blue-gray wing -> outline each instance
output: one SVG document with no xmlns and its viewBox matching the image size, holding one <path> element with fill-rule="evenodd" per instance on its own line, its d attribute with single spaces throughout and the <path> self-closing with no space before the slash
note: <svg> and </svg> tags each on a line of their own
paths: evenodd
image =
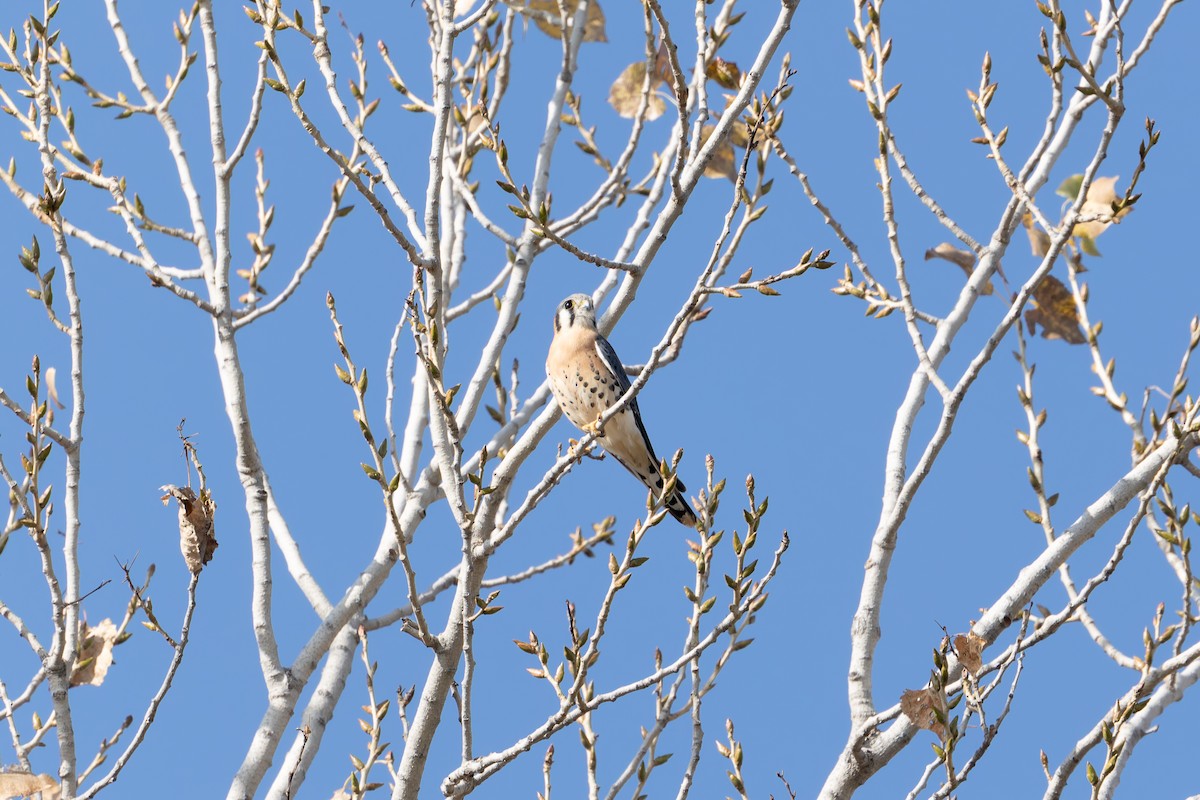
<svg viewBox="0 0 1200 800">
<path fill-rule="evenodd" d="M 636 454 L 610 451 L 614 457 L 653 492 L 661 492 L 665 484 L 659 474 L 659 462 L 643 423 L 636 397 L 629 404 L 634 422 L 644 444 L 648 462 L 644 466 L 634 463 L 627 463 L 627 459 Z M 629 390 L 631 383 L 613 347 L 604 337 L 596 334 L 596 351 L 605 367 L 614 377 L 619 396 Z M 682 523 L 689 526 L 697 525 L 696 513 L 688 504 L 683 483 L 677 480 L 673 493 L 664 499 L 668 512 Z"/>
<path fill-rule="evenodd" d="M 603 336 L 597 334 L 595 343 L 597 352 L 604 364 L 617 380 L 618 395 L 624 394 L 630 388 L 631 383 L 614 348 Z"/>
<path fill-rule="evenodd" d="M 630 389 L 631 383 L 625 370 L 614 348 L 603 336 L 598 334 L 596 338 L 596 350 L 602 361 L 608 370 L 614 377 L 617 384 L 618 396 L 622 395 Z M 657 470 L 658 460 L 644 426 L 636 396 L 629 404 L 637 429 L 641 435 L 651 459 L 653 469 Z"/>
</svg>

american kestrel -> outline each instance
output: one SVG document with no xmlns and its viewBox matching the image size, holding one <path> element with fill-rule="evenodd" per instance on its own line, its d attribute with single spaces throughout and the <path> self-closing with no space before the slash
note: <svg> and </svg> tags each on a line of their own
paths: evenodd
<svg viewBox="0 0 1200 800">
<path fill-rule="evenodd" d="M 631 384 L 614 348 L 597 330 L 595 312 L 591 298 L 585 294 L 572 294 L 558 305 L 554 321 L 555 334 L 550 347 L 546 364 L 550 387 L 567 419 L 583 431 L 592 432 L 598 418 L 628 390 Z M 659 470 L 659 462 L 644 426 L 636 397 L 622 411 L 604 425 L 603 434 L 595 440 L 610 454 L 653 492 L 660 493 L 665 485 Z M 674 491 L 665 501 L 666 509 L 684 525 L 695 526 L 698 519 L 684 496 L 685 486 L 677 480 Z"/>
</svg>

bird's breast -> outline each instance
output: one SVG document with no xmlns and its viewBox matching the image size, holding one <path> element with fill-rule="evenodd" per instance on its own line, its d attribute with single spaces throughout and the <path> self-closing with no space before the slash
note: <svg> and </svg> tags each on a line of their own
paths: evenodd
<svg viewBox="0 0 1200 800">
<path fill-rule="evenodd" d="M 547 372 L 551 389 L 564 413 L 572 423 L 581 428 L 591 425 L 620 395 L 616 378 L 612 376 L 595 355 L 594 342 L 585 342 L 583 337 L 566 337 L 559 335 L 552 345 L 547 362 Z"/>
</svg>

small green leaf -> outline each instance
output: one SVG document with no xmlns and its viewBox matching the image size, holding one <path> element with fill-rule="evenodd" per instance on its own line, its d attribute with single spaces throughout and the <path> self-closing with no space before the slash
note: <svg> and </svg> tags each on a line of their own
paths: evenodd
<svg viewBox="0 0 1200 800">
<path fill-rule="evenodd" d="M 1064 180 L 1055 191 L 1055 193 L 1072 201 L 1078 197 L 1083 180 L 1083 174 L 1075 174 Z"/>
</svg>

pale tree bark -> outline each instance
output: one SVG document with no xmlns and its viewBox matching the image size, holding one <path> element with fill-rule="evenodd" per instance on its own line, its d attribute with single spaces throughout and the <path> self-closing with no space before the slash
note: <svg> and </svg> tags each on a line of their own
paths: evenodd
<svg viewBox="0 0 1200 800">
<path fill-rule="evenodd" d="M 887 108 L 896 95 L 883 76 L 890 47 L 877 6 L 856 2 L 852 39 L 861 56 L 862 80 L 855 85 L 864 93 L 888 157 L 876 161 L 892 258 L 901 295 L 898 304 L 868 270 L 854 245 L 793 164 L 806 192 L 851 252 L 865 283 L 854 285 L 848 274 L 841 291 L 867 300 L 874 309 L 902 309 L 919 363 L 897 412 L 888 447 L 882 507 L 851 632 L 852 651 L 848 684 L 852 734 L 822 790 L 821 797 L 848 797 L 913 740 L 918 728 L 906 717 L 878 710 L 872 689 L 885 587 L 907 510 L 952 432 L 955 416 L 968 390 L 1057 262 L 1070 260 L 1072 284 L 1078 260 L 1074 225 L 1089 219 L 1083 207 L 1123 115 L 1124 80 L 1149 48 L 1175 3 L 1167 0 L 1127 53 L 1126 38 L 1136 35 L 1120 25 L 1131 4 L 1102 3 L 1093 27 L 1088 51 L 1076 55 L 1063 11 L 1054 2 L 1045 7 L 1048 34 L 1042 35 L 1048 76 L 1049 106 L 1045 130 L 1018 173 L 1009 168 L 1002 148 L 1008 131 L 994 132 L 986 112 L 997 85 L 991 83 L 991 58 L 985 55 L 979 91 L 970 95 L 982 134 L 979 141 L 988 147 L 1013 195 L 986 244 L 979 244 L 948 217 L 911 172 L 888 123 Z M 1149 498 L 1163 486 L 1168 469 L 1196 447 L 1195 406 L 1183 407 L 1177 432 L 1152 448 L 1138 425 L 1133 426 L 1137 466 L 1086 510 L 1076 523 L 1058 534 L 1048 525 L 1048 547 L 971 628 L 990 645 L 1023 611 L 1031 598 L 1059 569 L 1070 588 L 1067 558 L 1105 523 L 1139 496 L 1144 500 L 1132 527 L 1143 520 Z M 909 289 L 891 197 L 892 166 L 940 223 L 968 249 L 961 251 L 970 276 L 951 312 L 940 320 L 916 309 Z M 937 372 L 949 349 L 994 277 L 1026 213 L 1045 229 L 1041 263 L 1023 283 L 985 343 L 959 377 L 952 381 Z M 1034 200 L 1089 111 L 1105 118 L 1077 196 L 1060 223 L 1052 223 L 1037 207 Z M 913 463 L 912 434 L 932 384 L 943 403 L 936 430 Z M 1135 667 L 1091 624 L 1092 637 L 1114 660 Z M 1076 290 L 1074 314 L 1086 324 L 1086 296 Z M 1085 596 L 1075 595 L 1070 611 L 1086 616 Z M 966 776 L 954 774 L 947 760 L 947 792 Z M 930 323 L 932 338 L 927 346 L 918 322 Z M 1137 172 L 1156 138 L 1151 128 Z M 1040 469 L 1041 450 L 1030 444 L 1035 469 Z M 1087 342 L 1095 350 L 1097 330 L 1088 325 Z M 1112 403 L 1127 421 L 1132 417 L 1121 401 Z M 1184 588 L 1185 608 L 1191 605 L 1192 591 Z M 1049 508 L 1043 493 L 1043 524 Z M 1021 650 L 1044 637 L 1020 643 Z M 1072 92 L 1071 79 L 1083 88 Z M 1029 436 L 1036 436 L 1036 417 Z"/>
<path fill-rule="evenodd" d="M 669 772 L 676 797 L 712 793 L 699 776 L 714 724 L 702 711 L 724 668 L 744 648 L 791 542 L 747 478 L 743 511 L 718 510 L 726 485 L 711 455 L 699 494 L 682 642 L 659 642 L 654 665 L 618 686 L 594 683 L 619 594 L 648 568 L 638 546 L 667 513 L 652 493 L 643 516 L 624 530 L 605 519 L 558 554 L 503 574 L 492 564 L 584 456 L 597 454 L 594 429 L 555 456 L 550 432 L 561 416 L 539 369 L 521 373 L 508 345 L 522 315 L 547 316 L 527 300 L 543 262 L 568 263 L 604 310 L 598 325 L 608 335 L 633 306 L 681 219 L 699 213 L 711 232 L 693 266 L 671 265 L 672 300 L 646 306 L 659 334 L 628 369 L 633 384 L 597 421 L 608 424 L 687 347 L 690 327 L 744 292 L 779 295 L 777 286 L 847 258 L 836 292 L 862 301 L 874 318 L 899 312 L 896 333 L 912 349 L 914 366 L 885 443 L 883 494 L 850 630 L 848 738 L 820 789 L 822 798 L 849 798 L 908 746 L 933 735 L 936 751 L 908 795 L 951 796 L 992 749 L 1019 694 L 1024 654 L 1077 620 L 1098 652 L 1132 674 L 1129 686 L 1047 774 L 1046 798 L 1062 797 L 1072 777 L 1110 798 L 1149 730 L 1200 678 L 1187 502 L 1175 502 L 1172 483 L 1196 477 L 1200 403 L 1185 393 L 1189 360 L 1200 339 L 1195 320 L 1164 406 L 1132 407 L 1116 381 L 1080 278 L 1097 236 L 1131 208 L 1158 134 L 1151 123 L 1124 193 L 1103 194 L 1115 135 L 1125 120 L 1126 79 L 1148 53 L 1178 0 L 1164 0 L 1149 21 L 1134 25 L 1130 1 L 1105 0 L 1080 19 L 1053 0 L 1044 5 L 1045 118 L 1031 148 L 1018 155 L 988 111 L 997 88 L 987 54 L 970 105 L 1006 200 L 986 229 L 972 232 L 959 220 L 977 217 L 934 197 L 908 159 L 889 110 L 904 97 L 888 77 L 890 5 L 853 0 L 849 36 L 872 136 L 882 225 L 872 232 L 892 267 L 871 266 L 845 218 L 812 187 L 783 116 L 796 83 L 822 79 L 818 66 L 787 54 L 799 1 L 621 5 L 594 0 L 427 0 L 413 5 L 393 47 L 429 47 L 420 77 L 383 42 L 344 33 L 338 10 L 319 0 L 302 10 L 257 0 L 235 14 L 208 0 L 182 10 L 173 29 L 179 57 L 161 92 L 141 66 L 151 44 L 130 36 L 128 10 L 105 0 L 105 18 L 123 75 L 92 75 L 75 66 L 50 2 L 4 41 L 0 104 L 40 167 L 31 183 L 0 170 L 6 189 L 53 241 L 53 267 L 35 242 L 20 255 L 53 330 L 69 337 L 71 415 L 66 431 L 53 427 L 55 387 L 34 358 L 26 400 L 0 388 L 0 401 L 30 432 L 20 471 L 0 462 L 11 500 L 4 538 L 28 534 L 49 594 L 49 639 L 0 596 L 0 612 L 38 661 L 33 675 L 0 676 L 0 702 L 21 776 L 37 782 L 36 748 L 53 738 L 58 796 L 93 798 L 132 767 L 185 658 L 205 559 L 190 562 L 184 617 L 177 631 L 154 616 L 149 575 L 137 586 L 123 565 L 130 597 L 120 634 L 136 619 L 165 639 L 172 656 L 136 727 L 131 716 L 88 762 L 76 740 L 71 689 L 93 668 L 80 549 L 84 400 L 84 306 L 73 255 L 80 244 L 145 275 L 165 301 L 206 318 L 246 521 L 220 528 L 248 542 L 249 608 L 262 695 L 255 729 L 223 732 L 246 743 L 227 798 L 321 796 L 318 765 L 346 762 L 326 740 L 334 714 L 361 707 L 368 748 L 334 797 L 466 797 L 535 747 L 545 746 L 542 794 L 549 800 L 556 741 L 582 740 L 585 758 L 573 793 L 595 797 L 642 796 L 653 771 Z M 1044 543 L 963 633 L 938 645 L 932 669 L 899 704 L 877 697 L 881 620 L 909 509 L 931 481 L 965 403 L 999 348 L 1016 342 L 1030 481 Z M 357 573 L 341 587 L 320 582 L 316 549 L 274 488 L 297 479 L 254 433 L 269 405 L 249 390 L 258 369 L 238 345 L 246 327 L 285 315 L 303 283 L 339 257 L 337 239 L 354 204 L 389 246 L 378 258 L 404 276 L 385 363 L 368 363 L 356 347 L 356 321 L 327 296 L 330 329 L 376 504 L 345 523 Z M 569 604 L 565 648 L 534 632 L 517 645 L 528 658 L 544 720 L 485 753 L 474 734 L 487 712 L 475 689 L 482 660 L 475 624 L 498 610 L 497 589 L 570 568 L 608 546 L 609 584 L 591 606 Z M 1038 326 L 1087 349 L 1098 388 L 1131 436 L 1132 465 L 1081 509 L 1057 512 L 1042 451 L 1030 337 Z M 1149 529 L 1179 584 L 1180 623 L 1169 624 L 1161 607 L 1142 653 L 1125 652 L 1087 606 L 1097 588 L 1123 575 L 1123 556 L 1136 531 Z M 69 106 L 82 101 L 154 124 L 184 222 L 169 223 L 93 151 L 88 125 Z M 735 268 L 742 243 L 756 234 L 774 178 L 790 174 L 795 205 L 808 201 L 843 253 L 797 248 L 790 268 L 761 277 Z M 922 251 L 961 265 L 968 277 L 947 311 L 937 313 L 909 276 L 913 243 L 896 210 L 906 189 L 957 244 L 921 242 Z M 506 138 L 510 120 L 530 107 L 512 78 L 532 36 L 558 44 L 538 133 L 530 142 Z M 582 77 L 611 66 L 596 57 L 606 18 L 639 27 L 641 56 L 611 84 L 610 104 L 625 121 L 582 101 Z M 599 768 L 597 721 L 636 696 L 654 700 L 636 746 L 611 778 Z M 279 130 L 310 145 L 312 197 L 289 198 L 277 221 L 268 185 Z M 367 639 L 385 628 L 403 634 L 409 668 L 421 681 L 383 701 Z M 194 505 L 180 505 L 181 536 L 212 526 L 212 497 L 196 446 L 180 429 Z M 574 209 L 557 199 L 566 136 L 597 165 Z M 1048 214 L 1045 188 L 1054 170 L 1086 150 L 1060 219 Z M 51 539 L 49 447 L 64 450 L 62 541 Z M 1080 580 L 1071 561 L 1084 546 L 1120 526 L 1105 566 Z M 738 796 L 749 797 L 733 720 L 716 746 Z M 276 292 L 265 288 L 281 227 L 300 253 Z M 202 129 L 186 130 L 177 106 L 184 81 L 203 84 Z M 414 554 L 419 536 L 449 556 L 436 579 Z M 1059 610 L 1032 608 L 1033 595 L 1057 578 L 1068 598 Z M 101 197 L 120 225 L 99 225 L 76 197 Z M 676 728 L 687 741 L 687 757 L 671 765 L 659 751 Z M 373 117 L 390 106 L 419 121 L 398 133 Z M 53 714 L 24 731 L 16 712 L 41 701 Z M 275 581 L 293 582 L 305 608 L 281 607 Z M 724 212 L 696 210 L 704 188 L 718 186 Z M 446 740 L 459 755 L 449 768 L 428 758 Z M 1034 264 L 1020 267 L 1013 243 L 1029 235 Z M 253 59 L 232 50 L 248 28 L 257 39 Z M 234 248 L 241 229 L 249 229 L 250 267 Z M 231 55 L 254 64 L 252 73 L 230 75 Z M 283 627 L 302 642 L 293 654 L 280 647 Z M 947 367 L 951 346 L 970 352 L 963 366 Z M 351 676 L 362 657 L 367 703 Z M 64 318 L 52 302 L 56 285 L 68 300 Z M 662 462 L 668 487 L 681 455 Z M 185 264 L 165 263 L 160 253 L 184 251 Z M 743 34 L 742 15 L 752 15 L 758 34 Z M 254 201 L 241 196 L 253 171 Z"/>
</svg>

